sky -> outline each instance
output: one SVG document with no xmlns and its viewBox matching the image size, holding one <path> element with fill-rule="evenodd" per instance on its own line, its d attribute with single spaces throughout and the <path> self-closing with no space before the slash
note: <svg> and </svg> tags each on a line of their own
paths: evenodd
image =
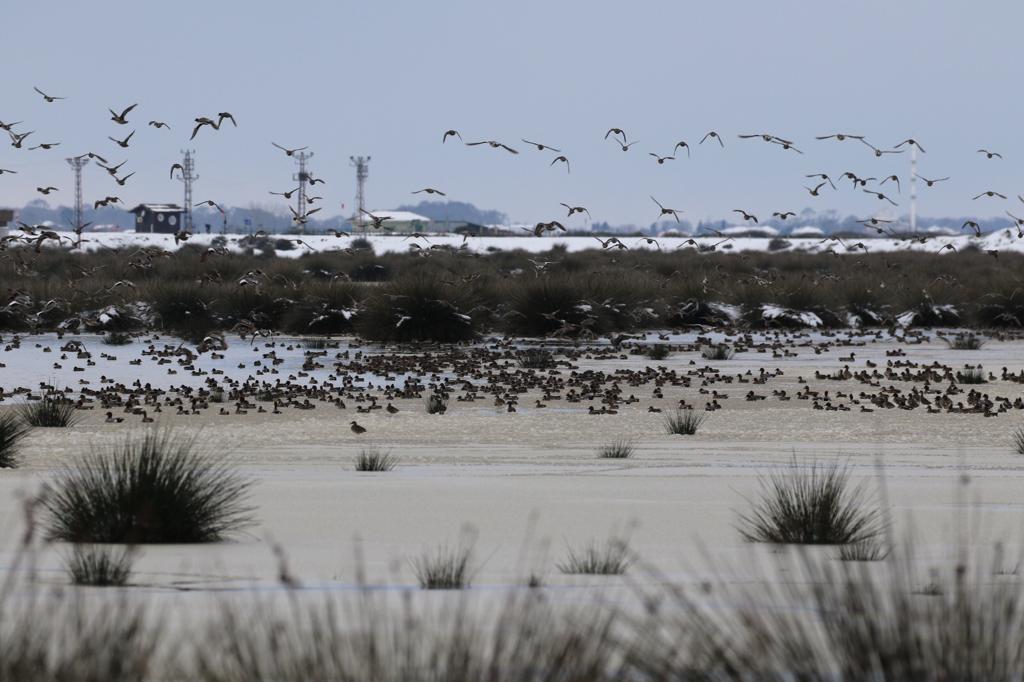
<svg viewBox="0 0 1024 682">
<path fill-rule="evenodd" d="M 28 142 L 62 142 L 52 151 L 16 149 L 0 142 L 0 166 L 19 173 L 0 175 L 0 206 L 20 206 L 39 195 L 34 188 L 53 184 L 50 204 L 71 204 L 74 184 L 65 157 L 93 151 L 137 174 L 122 188 L 96 166 L 85 169 L 85 199 L 119 195 L 126 204 L 181 201 L 181 184 L 168 176 L 182 149 L 195 149 L 197 160 L 196 202 L 286 207 L 268 192 L 292 189 L 295 163 L 270 144 L 310 147 L 326 215 L 352 212 L 356 184 L 349 156 L 371 155 L 367 203 L 378 210 L 420 200 L 410 192 L 430 185 L 452 198 L 505 212 L 516 223 L 566 218 L 560 202 L 588 207 L 595 220 L 646 225 L 658 218 L 651 195 L 692 221 L 722 218 L 738 207 L 760 216 L 807 207 L 866 217 L 889 205 L 845 183 L 814 198 L 804 188 L 809 173 L 901 176 L 903 193 L 882 186 L 906 213 L 910 154 L 875 157 L 865 145 L 813 139 L 834 132 L 858 133 L 884 149 L 912 136 L 924 146 L 917 172 L 926 177 L 952 177 L 948 182 L 919 188 L 919 215 L 991 216 L 1024 211 L 1016 195 L 1024 192 L 1024 144 L 1018 31 L 1024 24 L 1024 4 L 1018 0 L 975 2 L 936 0 L 650 2 L 455 0 L 306 0 L 302 3 L 195 0 L 167 2 L 57 0 L 6 6 L 0 121 L 25 121 L 15 129 L 36 131 Z M 233 112 L 239 128 L 204 129 L 189 143 L 193 118 Z M 517 149 L 519 154 L 440 141 L 446 129 L 458 129 L 466 141 L 497 139 Z M 793 140 L 803 155 L 736 134 L 763 132 Z M 648 153 L 669 154 L 680 139 L 692 145 L 692 155 L 658 165 Z M 530 148 L 521 137 L 557 147 L 570 159 L 571 173 L 549 153 Z M 603 136 L 614 125 L 638 144 L 625 151 Z M 128 126 L 115 125 L 107 111 L 138 103 Z M 709 129 L 721 132 L 726 146 L 698 142 Z M 109 140 L 137 131 L 126 151 Z M 48 105 L 32 88 L 68 98 Z M 990 188 L 1010 197 L 971 199 Z M 975 151 L 984 146 L 1005 158 L 989 160 Z M 171 131 L 146 126 L 153 119 L 170 123 Z M 586 224 L 578 214 L 568 224 Z"/>
</svg>

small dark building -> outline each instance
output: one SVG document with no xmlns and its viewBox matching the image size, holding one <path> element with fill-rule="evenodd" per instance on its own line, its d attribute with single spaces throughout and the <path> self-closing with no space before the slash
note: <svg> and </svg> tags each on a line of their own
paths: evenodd
<svg viewBox="0 0 1024 682">
<path fill-rule="evenodd" d="M 173 234 L 179 232 L 182 228 L 182 217 L 183 209 L 175 204 L 141 204 L 128 211 L 136 215 L 135 232 L 140 233 L 156 233 Z"/>
</svg>

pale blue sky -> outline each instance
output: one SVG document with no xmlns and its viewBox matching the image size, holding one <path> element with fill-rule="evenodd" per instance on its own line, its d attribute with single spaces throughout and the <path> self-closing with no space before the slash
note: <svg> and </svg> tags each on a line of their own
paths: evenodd
<svg viewBox="0 0 1024 682">
<path fill-rule="evenodd" d="M 97 168 L 86 174 L 86 199 L 118 194 L 126 201 L 180 201 L 180 183 L 168 179 L 168 169 L 188 142 L 193 117 L 233 111 L 241 127 L 201 132 L 195 142 L 200 176 L 195 197 L 236 205 L 282 203 L 266 191 L 290 189 L 293 163 L 269 143 L 312 146 L 314 173 L 327 179 L 325 215 L 352 204 L 355 185 L 349 155 L 372 154 L 369 205 L 384 208 L 415 200 L 409 192 L 426 185 L 525 222 L 563 216 L 559 201 L 588 206 L 596 219 L 647 224 L 657 216 L 650 193 L 695 220 L 744 208 L 765 217 L 773 211 L 811 206 L 864 216 L 879 208 L 878 200 L 848 187 L 813 200 L 802 187 L 804 173 L 854 171 L 863 176 L 910 173 L 908 155 L 876 158 L 862 145 L 817 142 L 813 135 L 840 131 L 862 134 L 886 148 L 912 135 L 926 147 L 918 172 L 925 176 L 953 176 L 953 181 L 920 192 L 919 212 L 929 215 L 995 215 L 1024 209 L 1013 196 L 1024 191 L 1021 78 L 1019 32 L 1024 23 L 1024 4 L 1018 0 L 983 2 L 879 0 L 860 2 L 665 2 L 424 0 L 266 2 L 61 0 L 5 6 L 0 121 L 25 120 L 19 130 L 37 130 L 30 142 L 62 141 L 54 151 L 24 151 L 0 143 L 0 166 L 20 173 L 0 176 L 0 204 L 22 205 L 40 184 L 60 187 L 50 202 L 71 203 L 72 185 L 64 157 L 93 149 L 138 174 L 122 189 Z M 521 150 L 519 155 L 440 142 L 443 130 L 457 127 L 467 140 L 497 138 Z M 804 157 L 758 141 L 737 141 L 736 133 L 764 131 L 795 140 Z M 523 137 L 559 147 L 571 158 L 572 174 L 548 165 L 554 154 L 532 151 L 519 141 Z M 680 138 L 694 146 L 693 156 L 658 166 L 647 152 L 668 153 Z M 627 153 L 601 138 L 613 124 L 640 142 Z M 105 111 L 139 102 L 128 126 L 116 126 Z M 723 133 L 727 148 L 695 144 L 711 128 Z M 119 150 L 106 135 L 121 136 L 137 128 L 130 150 Z M 1013 201 L 970 200 L 986 188 L 1008 194 Z M 68 100 L 46 105 L 32 90 L 33 84 Z M 974 152 L 979 146 L 999 150 L 1006 159 L 989 161 Z M 150 118 L 170 122 L 172 132 L 146 127 Z"/>
</svg>

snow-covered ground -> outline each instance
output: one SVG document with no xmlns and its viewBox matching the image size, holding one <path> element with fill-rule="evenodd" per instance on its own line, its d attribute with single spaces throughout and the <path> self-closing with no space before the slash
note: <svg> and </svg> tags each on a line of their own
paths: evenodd
<svg viewBox="0 0 1024 682">
<path fill-rule="evenodd" d="M 951 245 L 958 250 L 971 246 L 986 250 L 1024 252 L 1024 239 L 1019 239 L 1015 230 L 1007 229 L 987 234 L 979 238 L 971 236 L 930 236 L 926 242 L 885 238 L 867 238 L 841 242 L 833 239 L 811 238 L 786 239 L 790 246 L 780 251 L 818 253 L 826 252 L 860 254 L 865 251 L 858 244 L 863 244 L 868 253 L 907 251 L 952 253 L 945 245 Z M 596 237 L 472 237 L 465 239 L 460 235 L 448 234 L 418 238 L 394 235 L 369 235 L 368 239 L 377 253 L 406 252 L 415 244 L 424 249 L 437 245 L 460 247 L 464 244 L 470 250 L 483 253 L 492 250 L 522 250 L 539 253 L 561 245 L 573 252 L 601 247 Z M 694 248 L 694 241 L 701 249 L 716 245 L 716 252 L 768 252 L 771 239 L 743 237 L 725 241 L 718 237 L 662 237 L 652 244 L 638 237 L 620 237 L 620 242 L 630 249 L 639 249 L 671 251 L 682 248 Z M 172 251 L 178 248 L 173 235 L 125 233 L 94 233 L 87 236 L 83 246 L 86 250 L 156 246 Z M 326 252 L 347 248 L 351 238 L 328 235 L 270 235 L 271 239 L 302 239 L 292 250 L 278 251 L 279 256 L 297 257 L 313 251 Z M 207 246 L 219 235 L 196 234 L 186 243 Z M 239 242 L 246 235 L 228 234 L 228 249 L 241 250 Z"/>
</svg>

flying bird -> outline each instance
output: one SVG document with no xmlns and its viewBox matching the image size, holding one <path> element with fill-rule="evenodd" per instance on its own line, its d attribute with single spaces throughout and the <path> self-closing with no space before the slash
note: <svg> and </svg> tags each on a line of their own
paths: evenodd
<svg viewBox="0 0 1024 682">
<path fill-rule="evenodd" d="M 9 136 L 12 142 L 11 146 L 18 149 L 22 148 L 23 143 L 25 139 L 29 136 L 34 133 L 34 131 L 30 131 L 20 134 L 8 131 Z"/>
<path fill-rule="evenodd" d="M 784 221 L 788 218 L 796 215 L 794 211 L 779 212 L 777 211 L 772 213 L 772 216 Z"/>
<path fill-rule="evenodd" d="M 822 187 L 829 183 L 825 182 L 821 182 L 821 183 L 817 185 L 813 188 L 811 188 L 804 186 L 805 189 L 809 192 L 811 196 L 815 196 L 816 197 L 820 195 L 820 191 Z"/>
<path fill-rule="evenodd" d="M 38 192 L 44 195 L 48 195 L 52 192 L 59 191 L 57 187 L 47 186 L 49 187 L 38 187 L 36 188 Z"/>
<path fill-rule="evenodd" d="M 860 138 L 860 141 L 867 146 L 872 149 L 876 157 L 880 157 L 884 154 L 898 154 L 903 153 L 904 150 L 883 150 L 876 147 L 862 138 Z"/>
<path fill-rule="evenodd" d="M 660 212 L 658 218 L 666 215 L 670 215 L 675 218 L 676 222 L 680 222 L 678 213 L 683 211 L 664 207 L 660 202 L 652 196 L 649 197 L 659 206 Z"/>
<path fill-rule="evenodd" d="M 549 166 L 553 166 L 556 162 L 562 162 L 566 164 L 567 173 L 571 172 L 570 169 L 570 165 L 569 161 L 566 156 L 562 155 L 555 157 L 549 165 Z"/>
<path fill-rule="evenodd" d="M 745 221 L 751 221 L 755 224 L 759 222 L 756 216 L 747 212 L 742 209 L 733 209 L 732 213 L 733 212 L 738 213 L 742 215 Z"/>
<path fill-rule="evenodd" d="M 690 157 L 690 147 L 686 141 L 678 141 L 673 149 L 673 155 L 678 148 L 682 147 L 686 149 L 688 158 Z"/>
<path fill-rule="evenodd" d="M 974 221 L 969 220 L 965 221 L 961 227 L 961 230 L 968 228 L 972 229 L 975 233 L 975 237 L 981 237 L 981 227 L 978 223 Z"/>
<path fill-rule="evenodd" d="M 56 142 L 52 143 L 41 143 L 33 147 L 30 147 L 29 150 L 35 150 L 39 149 L 48 150 L 52 149 L 52 148 L 60 145 L 60 142 Z"/>
<path fill-rule="evenodd" d="M 124 125 L 128 123 L 126 116 L 135 108 L 137 107 L 137 103 L 126 108 L 119 114 L 112 109 L 107 109 L 111 114 L 111 120 L 120 125 Z"/>
<path fill-rule="evenodd" d="M 170 168 L 170 177 L 173 178 L 174 171 L 177 169 L 184 173 L 184 167 L 179 163 L 174 163 Z"/>
<path fill-rule="evenodd" d="M 167 123 L 160 121 L 152 120 L 147 124 L 158 129 L 162 128 L 166 128 L 170 129 L 171 127 Z"/>
<path fill-rule="evenodd" d="M 829 139 L 834 138 L 838 141 L 844 141 L 847 139 L 854 139 L 862 141 L 864 140 L 864 136 L 860 135 L 855 135 L 843 133 L 835 133 L 833 134 L 820 136 L 816 136 L 816 139 L 821 140 L 825 140 Z"/>
<path fill-rule="evenodd" d="M 377 216 L 363 209 L 359 211 L 368 216 L 371 220 L 375 229 L 379 229 L 385 227 L 383 223 L 388 220 L 392 220 L 390 216 Z"/>
<path fill-rule="evenodd" d="M 720 146 L 724 148 L 724 143 L 720 135 L 715 131 L 709 131 L 701 140 L 699 144 L 703 144 L 708 138 L 713 138 L 719 142 Z"/>
<path fill-rule="evenodd" d="M 94 209 L 97 209 L 101 207 L 105 207 L 113 203 L 121 203 L 120 198 L 108 196 L 103 199 L 95 201 L 94 204 Z"/>
<path fill-rule="evenodd" d="M 815 174 L 811 174 L 805 175 L 805 178 L 814 178 L 826 181 L 835 191 L 836 187 L 828 175 L 824 173 L 817 173 Z"/>
<path fill-rule="evenodd" d="M 1008 197 L 998 192 L 989 190 L 988 191 L 984 191 L 973 197 L 973 200 L 976 200 L 982 197 L 990 197 L 988 198 L 997 197 L 1004 200 Z"/>
<path fill-rule="evenodd" d="M 431 195 L 436 194 L 440 196 L 447 196 L 446 193 L 431 187 L 428 187 L 412 192 L 412 194 L 426 193 Z"/>
<path fill-rule="evenodd" d="M 2 121 L 0 121 L 0 130 L 4 130 L 10 132 L 13 127 L 22 123 L 22 121 L 18 121 L 9 123 L 5 123 Z"/>
<path fill-rule="evenodd" d="M 894 149 L 898 149 L 904 145 L 907 145 L 915 147 L 922 153 L 926 153 L 926 151 L 914 138 L 909 138 L 905 140 L 894 146 Z"/>
<path fill-rule="evenodd" d="M 194 207 L 204 206 L 213 207 L 219 212 L 223 215 L 225 213 L 224 209 L 212 200 L 207 200 L 194 204 Z"/>
<path fill-rule="evenodd" d="M 984 149 L 978 149 L 977 152 L 982 153 L 986 155 L 988 159 L 997 158 L 1001 159 L 1003 158 L 1001 154 L 996 152 L 991 151 Z"/>
<path fill-rule="evenodd" d="M 898 204 L 884 194 L 879 192 L 863 189 L 862 191 L 866 193 L 871 194 L 877 197 L 880 201 L 883 200 L 887 201 L 894 206 L 897 206 Z"/>
<path fill-rule="evenodd" d="M 899 192 L 901 193 L 901 188 L 899 179 L 897 175 L 894 174 L 884 177 L 879 184 L 882 185 L 886 183 L 887 181 L 891 181 L 895 183 Z"/>
<path fill-rule="evenodd" d="M 592 217 L 588 209 L 582 206 L 572 206 L 568 204 L 560 202 L 560 204 L 568 210 L 567 217 L 570 217 L 576 213 L 586 213 L 588 217 Z"/>
<path fill-rule="evenodd" d="M 449 136 L 457 136 L 462 142 L 462 136 L 457 130 L 451 129 L 446 131 L 443 135 L 442 140 L 444 144 Z"/>
<path fill-rule="evenodd" d="M 52 103 L 57 100 L 62 100 L 66 98 L 64 97 L 52 96 L 47 94 L 42 91 L 37 87 L 32 88 L 39 94 L 40 94 L 47 103 Z"/>
<path fill-rule="evenodd" d="M 128 161 L 125 161 L 115 166 L 110 166 L 102 164 L 98 164 L 100 167 L 105 169 L 110 175 L 115 176 L 119 170 Z M 179 163 L 174 165 L 179 165 Z"/>
<path fill-rule="evenodd" d="M 657 154 L 649 151 L 649 155 L 655 158 L 658 164 L 661 165 L 667 160 L 673 160 L 676 158 L 672 155 L 666 156 L 660 156 Z"/>
<path fill-rule="evenodd" d="M 946 177 L 934 179 L 929 179 L 915 173 L 915 177 L 919 178 L 926 183 L 927 187 L 932 187 L 936 183 L 948 180 L 951 178 Z"/>
<path fill-rule="evenodd" d="M 293 194 L 299 190 L 298 187 L 292 190 L 284 192 L 276 192 L 270 191 L 269 193 L 272 195 L 276 195 L 284 197 L 286 199 L 290 199 Z"/>
<path fill-rule="evenodd" d="M 609 129 L 604 137 L 606 141 L 610 135 L 618 135 L 622 137 L 623 141 L 627 140 L 624 130 L 620 128 L 613 127 Z"/>
<path fill-rule="evenodd" d="M 464 143 L 468 146 L 488 145 L 494 149 L 501 148 L 513 154 L 518 154 L 518 151 L 500 142 L 493 140 L 485 140 L 468 143 Z"/>
<path fill-rule="evenodd" d="M 128 179 L 134 175 L 134 172 L 122 177 L 113 176 L 115 180 L 119 186 L 124 186 Z"/>
<path fill-rule="evenodd" d="M 292 149 L 286 148 L 272 141 L 273 146 L 285 152 L 286 156 L 292 157 L 296 153 L 308 149 L 308 146 L 297 148 Z"/>
<path fill-rule="evenodd" d="M 527 140 L 520 138 L 525 143 L 536 147 L 538 151 L 550 150 L 556 153 L 561 153 L 561 150 L 552 147 L 541 143 Z"/>
<path fill-rule="evenodd" d="M 109 139 L 117 144 L 123 148 L 128 148 L 130 140 L 135 133 L 134 129 L 127 137 L 121 140 L 108 136 L 108 140 Z"/>
<path fill-rule="evenodd" d="M 0 168 L 0 175 L 3 175 L 4 173 L 13 174 L 17 174 L 17 171 L 12 171 L 14 170 Z"/>
</svg>

